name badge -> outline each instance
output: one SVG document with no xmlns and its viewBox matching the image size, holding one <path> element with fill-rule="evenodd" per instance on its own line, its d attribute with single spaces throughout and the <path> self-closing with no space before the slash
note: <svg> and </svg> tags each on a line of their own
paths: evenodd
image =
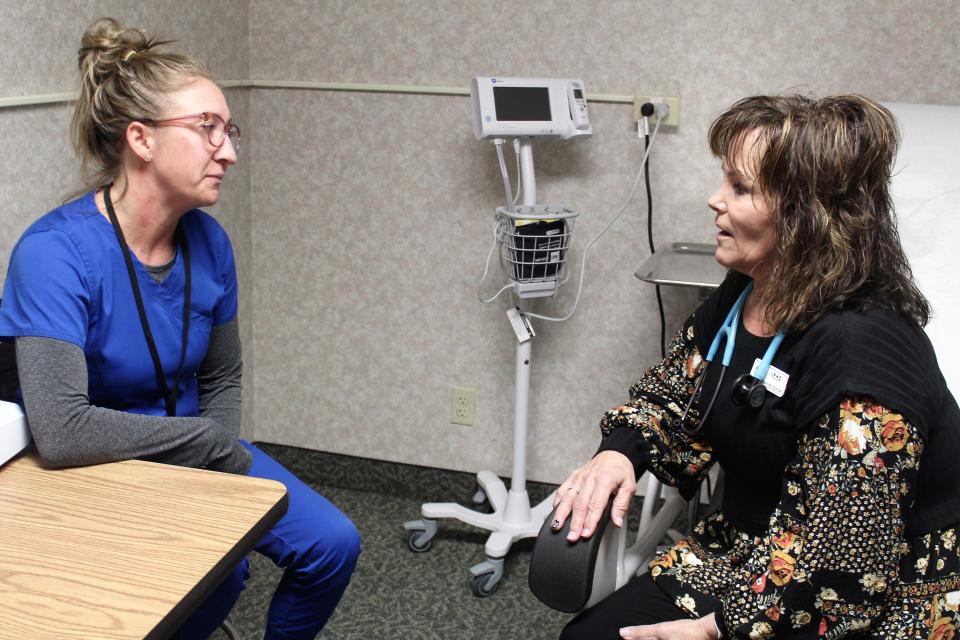
<svg viewBox="0 0 960 640">
<path fill-rule="evenodd" d="M 771 365 L 768 369 L 767 373 L 763 381 L 762 381 L 766 389 L 778 397 L 783 397 L 789 377 L 788 374 Z M 750 373 L 755 376 L 755 375 L 761 364 L 761 359 L 757 358 L 754 363 Z"/>
</svg>

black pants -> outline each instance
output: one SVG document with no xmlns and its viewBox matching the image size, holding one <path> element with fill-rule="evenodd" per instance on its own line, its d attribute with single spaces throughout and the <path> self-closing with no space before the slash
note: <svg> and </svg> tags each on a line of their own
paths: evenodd
<svg viewBox="0 0 960 640">
<path fill-rule="evenodd" d="M 619 629 L 623 627 L 657 623 L 689 617 L 684 611 L 674 604 L 673 600 L 658 587 L 648 573 L 635 578 L 593 607 L 579 614 L 565 627 L 560 636 L 561 640 L 612 640 L 620 638 Z"/>
</svg>

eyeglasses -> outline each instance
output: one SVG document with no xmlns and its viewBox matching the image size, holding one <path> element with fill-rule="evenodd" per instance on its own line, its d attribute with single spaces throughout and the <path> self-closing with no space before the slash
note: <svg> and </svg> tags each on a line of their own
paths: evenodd
<svg viewBox="0 0 960 640">
<path fill-rule="evenodd" d="M 198 119 L 202 120 L 200 126 L 206 130 L 209 142 L 215 147 L 219 148 L 224 142 L 225 138 L 229 137 L 232 145 L 236 152 L 239 153 L 241 132 L 239 126 L 233 123 L 226 123 L 219 115 L 208 112 L 158 119 L 143 120 L 144 123 L 156 126 L 168 124 L 175 124 L 179 121 Z"/>
</svg>

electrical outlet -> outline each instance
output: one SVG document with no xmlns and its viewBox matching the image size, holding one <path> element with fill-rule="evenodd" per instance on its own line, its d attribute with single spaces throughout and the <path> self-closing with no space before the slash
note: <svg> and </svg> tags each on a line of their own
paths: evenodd
<svg viewBox="0 0 960 640">
<path fill-rule="evenodd" d="M 635 96 L 634 101 L 634 122 L 642 120 L 641 109 L 642 105 L 648 102 L 654 104 L 661 102 L 665 103 L 669 108 L 669 115 L 661 123 L 661 129 L 664 127 L 678 127 L 680 119 L 680 97 Z M 651 132 L 655 123 L 655 118 L 649 118 Z"/>
<path fill-rule="evenodd" d="M 473 426 L 475 419 L 475 389 L 460 387 L 453 387 L 451 393 L 451 423 L 466 426 Z"/>
</svg>

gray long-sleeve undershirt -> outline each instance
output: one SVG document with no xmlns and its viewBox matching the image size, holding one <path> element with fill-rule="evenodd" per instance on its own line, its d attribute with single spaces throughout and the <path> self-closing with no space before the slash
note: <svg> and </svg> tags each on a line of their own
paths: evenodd
<svg viewBox="0 0 960 640">
<path fill-rule="evenodd" d="M 251 454 L 239 443 L 242 364 L 238 323 L 234 320 L 212 329 L 208 350 L 197 374 L 200 404 L 200 417 L 173 417 L 140 415 L 91 405 L 88 394 L 87 366 L 83 350 L 70 342 L 41 337 L 18 337 L 15 342 L 21 392 L 30 429 L 42 461 L 51 466 L 87 465 L 135 458 L 234 473 L 245 473 L 252 462 Z"/>
</svg>

